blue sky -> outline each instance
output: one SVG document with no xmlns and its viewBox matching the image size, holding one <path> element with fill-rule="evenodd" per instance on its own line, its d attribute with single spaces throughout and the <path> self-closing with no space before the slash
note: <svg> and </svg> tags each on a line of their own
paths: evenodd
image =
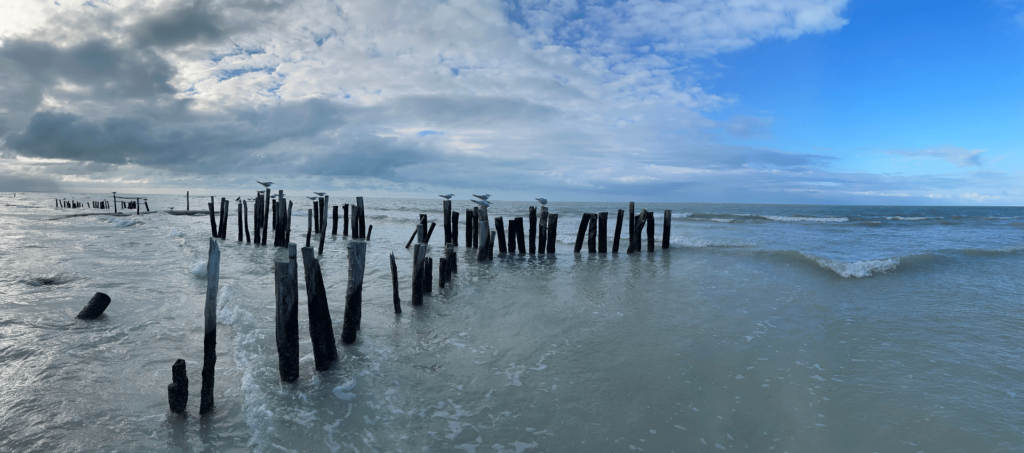
<svg viewBox="0 0 1024 453">
<path fill-rule="evenodd" d="M 480 0 L 421 1 L 305 0 L 299 2 L 203 0 L 108 0 L 83 4 L 16 2 L 0 4 L 0 179 L 0 190 L 128 191 L 158 193 L 192 190 L 247 193 L 254 179 L 273 180 L 288 191 L 326 190 L 337 195 L 424 196 L 489 192 L 497 199 L 638 200 L 759 203 L 1024 205 L 1024 2 L 1007 0 L 972 2 L 882 2 L 831 0 L 672 1 Z"/>
</svg>

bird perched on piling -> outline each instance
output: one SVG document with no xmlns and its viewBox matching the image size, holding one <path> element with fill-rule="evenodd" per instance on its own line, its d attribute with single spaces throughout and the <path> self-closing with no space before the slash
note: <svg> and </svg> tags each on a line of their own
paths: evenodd
<svg viewBox="0 0 1024 453">
<path fill-rule="evenodd" d="M 473 196 L 478 198 L 484 201 L 487 201 L 491 195 L 489 194 L 479 195 L 473 194 Z"/>
<path fill-rule="evenodd" d="M 306 198 L 310 199 L 311 200 L 318 200 L 318 197 L 311 197 L 307 196 Z"/>
<path fill-rule="evenodd" d="M 548 201 L 546 198 L 535 198 L 535 200 L 536 200 L 542 204 L 542 205 L 546 205 Z"/>
<path fill-rule="evenodd" d="M 257 180 L 258 183 L 262 185 L 266 188 L 269 188 L 272 184 L 273 186 L 273 182 L 261 182 Z"/>
<path fill-rule="evenodd" d="M 449 194 L 445 195 L 440 195 L 438 196 L 446 199 L 449 200 L 455 195 L 453 194 Z"/>
<path fill-rule="evenodd" d="M 492 204 L 487 201 L 483 200 L 469 200 L 485 208 L 490 206 Z"/>
<path fill-rule="evenodd" d="M 236 201 L 241 201 L 241 197 L 237 197 L 235 201 L 238 202 Z"/>
<path fill-rule="evenodd" d="M 327 194 L 324 192 L 312 192 L 314 193 L 321 197 L 325 196 Z"/>
</svg>

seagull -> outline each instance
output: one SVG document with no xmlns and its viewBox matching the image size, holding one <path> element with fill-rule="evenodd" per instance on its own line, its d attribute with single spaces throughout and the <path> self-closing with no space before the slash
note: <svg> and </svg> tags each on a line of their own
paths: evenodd
<svg viewBox="0 0 1024 453">
<path fill-rule="evenodd" d="M 321 197 L 325 196 L 327 194 L 324 192 L 312 192 L 320 196 Z"/>
<path fill-rule="evenodd" d="M 168 208 L 172 211 L 174 210 L 174 207 L 172 207 Z"/>
<path fill-rule="evenodd" d="M 269 188 L 272 184 L 273 186 L 273 182 L 261 182 L 257 180 L 258 183 L 262 185 L 266 188 Z"/>
<path fill-rule="evenodd" d="M 318 197 L 311 197 L 307 196 L 308 199 L 313 200 L 318 200 Z"/>
<path fill-rule="evenodd" d="M 479 195 L 473 194 L 473 196 L 485 201 L 487 201 L 491 195 L 489 194 Z"/>
<path fill-rule="evenodd" d="M 492 204 L 487 201 L 479 200 L 469 200 L 485 208 L 490 206 Z"/>
<path fill-rule="evenodd" d="M 546 205 L 548 200 L 545 198 L 534 198 L 538 201 L 543 205 Z"/>
<path fill-rule="evenodd" d="M 453 194 L 449 194 L 445 195 L 440 195 L 438 196 L 446 199 L 449 200 L 455 195 Z"/>
<path fill-rule="evenodd" d="M 235 201 L 241 201 L 241 198 L 239 197 L 237 197 Z"/>
</svg>

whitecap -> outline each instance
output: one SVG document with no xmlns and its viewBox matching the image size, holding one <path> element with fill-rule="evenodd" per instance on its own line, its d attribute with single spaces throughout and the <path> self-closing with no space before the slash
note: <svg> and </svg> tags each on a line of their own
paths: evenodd
<svg viewBox="0 0 1024 453">
<path fill-rule="evenodd" d="M 766 219 L 775 221 L 796 222 L 812 222 L 835 223 L 849 222 L 849 218 L 845 217 L 803 217 L 781 216 L 762 216 Z"/>
<path fill-rule="evenodd" d="M 898 257 L 875 260 L 870 260 L 851 262 L 836 261 L 807 254 L 802 254 L 806 257 L 816 262 L 820 267 L 832 270 L 842 277 L 847 278 L 862 278 L 871 276 L 876 272 L 883 272 L 895 269 L 900 263 L 900 258 Z"/>
</svg>

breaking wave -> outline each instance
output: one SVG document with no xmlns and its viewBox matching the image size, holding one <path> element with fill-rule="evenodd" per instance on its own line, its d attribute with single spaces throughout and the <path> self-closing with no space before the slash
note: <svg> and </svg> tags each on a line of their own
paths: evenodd
<svg viewBox="0 0 1024 453">
<path fill-rule="evenodd" d="M 838 261 L 819 257 L 804 253 L 800 253 L 805 257 L 817 263 L 820 267 L 831 270 L 843 278 L 863 278 L 872 276 L 876 272 L 884 273 L 888 271 L 893 270 L 900 264 L 900 258 L 896 257 L 883 259 L 848 262 Z"/>
</svg>

